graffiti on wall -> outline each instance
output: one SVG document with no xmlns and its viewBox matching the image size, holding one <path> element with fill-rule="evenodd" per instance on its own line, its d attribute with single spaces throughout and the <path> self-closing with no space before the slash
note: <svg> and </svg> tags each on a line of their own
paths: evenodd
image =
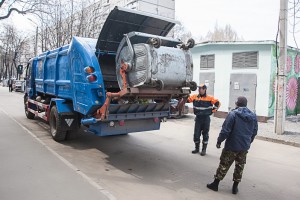
<svg viewBox="0 0 300 200">
<path fill-rule="evenodd" d="M 300 112 L 300 72 L 300 53 L 294 50 L 288 49 L 287 55 L 286 66 L 286 77 L 287 75 L 286 82 L 286 114 L 288 115 L 292 115 L 299 114 Z M 272 47 L 272 51 L 271 74 L 270 91 L 269 102 L 269 116 L 274 116 L 274 111 L 276 91 L 276 71 L 277 67 L 276 52 L 275 45 L 273 45 Z"/>
</svg>

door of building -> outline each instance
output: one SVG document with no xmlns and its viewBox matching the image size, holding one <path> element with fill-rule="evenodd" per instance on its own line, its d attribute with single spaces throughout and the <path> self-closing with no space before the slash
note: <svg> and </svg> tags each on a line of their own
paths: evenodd
<svg viewBox="0 0 300 200">
<path fill-rule="evenodd" d="M 231 74 L 230 79 L 230 88 L 229 101 L 229 105 L 228 109 L 229 111 L 235 108 L 235 102 L 238 96 L 244 96 L 248 99 L 248 103 L 247 107 L 251 110 L 255 112 L 256 106 L 256 95 L 257 79 L 257 75 L 255 74 Z"/>
<path fill-rule="evenodd" d="M 214 95 L 214 89 L 215 77 L 215 73 L 213 72 L 200 72 L 199 77 L 199 82 L 200 84 L 203 83 L 208 87 L 207 92 L 208 95 Z"/>
</svg>

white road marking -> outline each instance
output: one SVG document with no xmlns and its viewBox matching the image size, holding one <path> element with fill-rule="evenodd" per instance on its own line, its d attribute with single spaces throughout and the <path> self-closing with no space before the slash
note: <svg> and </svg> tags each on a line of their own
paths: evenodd
<svg viewBox="0 0 300 200">
<path fill-rule="evenodd" d="M 53 155 L 59 159 L 70 168 L 82 177 L 90 184 L 100 191 L 103 194 L 110 200 L 116 200 L 116 199 L 110 192 L 106 190 L 100 185 L 93 180 L 84 173 L 81 171 L 68 161 L 57 153 L 41 140 L 33 133 L 25 127 L 20 123 L 13 117 L 4 110 L 1 107 L 0 109 L 4 114 L 5 114 L 11 119 L 15 122 L 22 128 L 30 135 L 34 138 L 53 154 Z"/>
</svg>

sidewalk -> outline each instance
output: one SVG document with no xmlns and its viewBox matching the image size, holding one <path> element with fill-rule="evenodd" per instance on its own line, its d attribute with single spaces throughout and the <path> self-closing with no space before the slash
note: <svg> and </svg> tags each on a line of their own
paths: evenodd
<svg viewBox="0 0 300 200">
<path fill-rule="evenodd" d="M 263 123 L 259 122 L 258 127 L 258 134 L 256 138 L 257 139 L 283 144 L 289 145 L 297 147 L 300 147 L 300 117 L 292 116 L 290 116 L 286 118 L 285 127 L 285 132 L 283 135 L 279 135 L 275 134 L 274 129 L 274 121 L 273 119 L 269 120 L 268 121 L 267 123 Z M 212 122 L 210 123 L 214 124 L 220 128 L 225 120 L 222 118 L 211 117 Z"/>
<path fill-rule="evenodd" d="M 290 116 L 286 118 L 285 125 L 285 133 L 281 135 L 279 135 L 275 134 L 274 127 L 274 119 L 270 120 L 269 119 L 267 123 L 259 123 L 258 139 L 260 139 L 273 142 L 285 144 L 297 147 L 300 147 L 300 117 L 292 116 Z"/>
</svg>

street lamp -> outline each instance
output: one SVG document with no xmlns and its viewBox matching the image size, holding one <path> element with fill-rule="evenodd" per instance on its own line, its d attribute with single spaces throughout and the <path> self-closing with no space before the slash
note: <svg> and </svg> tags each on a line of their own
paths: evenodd
<svg viewBox="0 0 300 200">
<path fill-rule="evenodd" d="M 34 51 L 34 55 L 37 56 L 37 50 L 38 36 L 38 27 L 39 25 L 31 19 L 29 18 L 27 18 L 27 19 L 36 25 L 36 29 L 35 44 Z"/>
</svg>

